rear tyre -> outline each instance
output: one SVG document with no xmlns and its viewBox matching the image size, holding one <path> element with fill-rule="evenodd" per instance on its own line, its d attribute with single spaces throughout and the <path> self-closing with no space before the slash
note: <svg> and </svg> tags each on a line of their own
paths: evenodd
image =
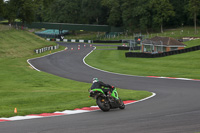
<svg viewBox="0 0 200 133">
<path fill-rule="evenodd" d="M 120 103 L 119 108 L 121 109 L 125 109 L 125 106 L 122 100 L 119 98 L 119 105 Z"/>
<path fill-rule="evenodd" d="M 100 97 L 97 98 L 96 101 L 97 104 L 102 111 L 106 112 L 110 110 L 110 106 L 106 99 L 100 96 Z"/>
</svg>

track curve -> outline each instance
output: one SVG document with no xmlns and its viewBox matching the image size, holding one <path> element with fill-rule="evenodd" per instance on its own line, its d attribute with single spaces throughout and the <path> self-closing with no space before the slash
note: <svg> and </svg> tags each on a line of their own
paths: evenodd
<svg viewBox="0 0 200 133">
<path fill-rule="evenodd" d="M 121 111 L 119 110 L 115 110 L 105 113 L 101 111 L 94 112 L 75 115 L 53 117 L 49 118 L 9 122 L 0 123 L 0 132 L 5 133 L 13 132 L 28 133 L 53 133 L 57 132 L 62 133 L 91 133 L 95 132 L 99 133 L 112 132 L 119 133 L 123 132 L 130 133 L 169 133 L 191 133 L 200 132 L 200 106 L 198 102 L 200 101 L 200 81 L 191 81 L 168 79 L 162 79 L 143 77 L 119 75 L 104 72 L 93 69 L 85 65 L 82 60 L 93 48 L 88 45 L 85 47 L 81 43 L 81 49 L 77 50 L 77 44 L 69 44 L 61 43 L 69 48 L 74 47 L 73 51 L 69 50 L 60 52 L 56 54 L 51 55 L 36 59 L 29 60 L 39 70 L 70 79 L 90 83 L 93 77 L 97 77 L 108 83 L 120 88 L 138 90 L 145 90 L 155 92 L 157 95 L 153 98 L 142 102 L 127 106 L 125 110 Z"/>
</svg>

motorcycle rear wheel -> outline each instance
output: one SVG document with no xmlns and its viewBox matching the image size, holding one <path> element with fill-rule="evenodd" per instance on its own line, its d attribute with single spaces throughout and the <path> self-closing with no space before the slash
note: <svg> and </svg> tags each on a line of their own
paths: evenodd
<svg viewBox="0 0 200 133">
<path fill-rule="evenodd" d="M 102 111 L 106 112 L 110 110 L 110 106 L 109 103 L 105 103 L 107 102 L 106 99 L 100 96 L 100 97 L 97 98 L 96 101 L 97 104 Z"/>
<path fill-rule="evenodd" d="M 121 109 L 125 109 L 125 106 L 122 100 L 120 98 L 119 101 L 119 105 L 120 103 L 119 108 Z"/>
</svg>

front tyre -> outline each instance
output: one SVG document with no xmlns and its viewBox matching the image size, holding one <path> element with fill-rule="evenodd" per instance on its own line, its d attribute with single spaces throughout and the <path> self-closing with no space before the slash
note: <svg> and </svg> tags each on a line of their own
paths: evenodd
<svg viewBox="0 0 200 133">
<path fill-rule="evenodd" d="M 110 110 L 110 106 L 108 102 L 107 104 L 107 100 L 104 98 L 100 96 L 96 99 L 96 102 L 100 109 L 105 112 Z"/>
<path fill-rule="evenodd" d="M 122 100 L 119 98 L 119 105 L 120 103 L 119 108 L 121 109 L 125 109 L 125 106 Z"/>
</svg>

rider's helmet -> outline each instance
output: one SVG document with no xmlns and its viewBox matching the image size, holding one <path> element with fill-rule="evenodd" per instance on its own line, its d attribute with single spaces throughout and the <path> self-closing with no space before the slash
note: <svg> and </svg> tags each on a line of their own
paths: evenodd
<svg viewBox="0 0 200 133">
<path fill-rule="evenodd" d="M 99 81 L 98 78 L 93 78 L 93 83 L 94 83 Z"/>
</svg>

